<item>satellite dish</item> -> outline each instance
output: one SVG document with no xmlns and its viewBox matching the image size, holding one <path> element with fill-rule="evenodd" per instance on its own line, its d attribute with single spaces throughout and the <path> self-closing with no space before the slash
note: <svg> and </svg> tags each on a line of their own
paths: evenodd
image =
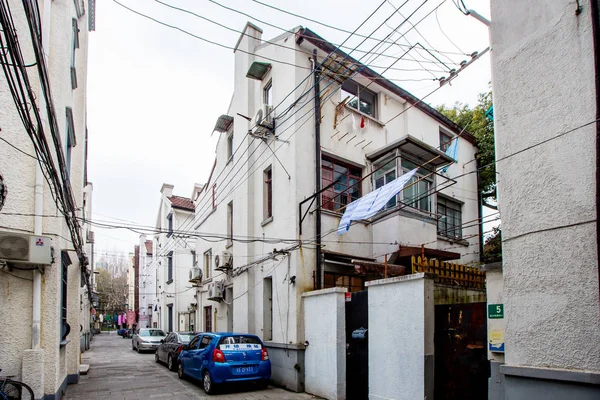
<svg viewBox="0 0 600 400">
<path fill-rule="evenodd" d="M 215 264 L 216 268 L 218 268 L 220 264 L 220 262 L 219 255 L 215 255 Z"/>
</svg>

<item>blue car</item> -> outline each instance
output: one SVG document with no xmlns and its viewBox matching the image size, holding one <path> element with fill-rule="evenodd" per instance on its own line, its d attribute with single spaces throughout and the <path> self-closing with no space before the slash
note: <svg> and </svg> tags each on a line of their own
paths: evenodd
<svg viewBox="0 0 600 400">
<path fill-rule="evenodd" d="M 271 376 L 271 366 L 267 350 L 260 338 L 256 335 L 232 333 L 201 333 L 193 338 L 188 345 L 184 347 L 179 356 L 178 377 L 183 380 L 187 376 L 202 381 L 204 390 L 208 394 L 213 394 L 217 386 L 226 383 L 256 381 L 260 387 L 266 388 Z"/>
</svg>

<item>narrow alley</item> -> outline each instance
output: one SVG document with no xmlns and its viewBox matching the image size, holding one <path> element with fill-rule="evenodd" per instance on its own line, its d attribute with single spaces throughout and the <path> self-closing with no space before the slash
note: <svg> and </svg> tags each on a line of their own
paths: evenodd
<svg viewBox="0 0 600 400">
<path fill-rule="evenodd" d="M 154 352 L 138 353 L 131 349 L 131 339 L 123 339 L 114 332 L 108 333 L 104 332 L 94 337 L 92 349 L 83 355 L 82 363 L 89 364 L 90 368 L 87 375 L 82 375 L 78 384 L 68 386 L 65 394 L 67 400 L 83 399 L 87 400 L 106 399 L 116 400 L 127 399 L 161 399 L 165 398 L 188 399 L 225 399 L 229 400 L 258 399 L 298 400 L 316 398 L 305 393 L 294 393 L 278 388 L 270 387 L 265 390 L 258 390 L 250 385 L 246 385 L 224 388 L 216 395 L 209 396 L 204 393 L 201 383 L 188 380 L 180 380 L 175 372 L 171 372 L 162 364 L 155 363 Z"/>
</svg>

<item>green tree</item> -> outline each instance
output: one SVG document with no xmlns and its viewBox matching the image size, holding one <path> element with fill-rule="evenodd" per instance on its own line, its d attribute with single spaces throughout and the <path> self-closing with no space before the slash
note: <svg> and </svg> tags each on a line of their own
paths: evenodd
<svg viewBox="0 0 600 400">
<path fill-rule="evenodd" d="M 493 122 L 486 115 L 486 113 L 492 105 L 492 93 L 490 91 L 479 95 L 478 103 L 474 108 L 470 108 L 468 105 L 456 102 L 451 108 L 445 105 L 438 106 L 438 111 L 475 136 L 478 148 L 476 156 L 480 169 L 480 188 L 483 200 L 483 205 L 495 209 L 498 207 L 492 204 L 496 202 L 496 180 L 495 157 L 494 129 Z"/>
</svg>

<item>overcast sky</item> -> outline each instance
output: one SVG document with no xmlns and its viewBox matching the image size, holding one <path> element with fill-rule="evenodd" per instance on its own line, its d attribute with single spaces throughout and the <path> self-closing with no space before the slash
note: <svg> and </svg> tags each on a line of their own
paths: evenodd
<svg viewBox="0 0 600 400">
<path fill-rule="evenodd" d="M 207 180 L 213 161 L 217 135 L 210 136 L 218 115 L 226 113 L 233 91 L 233 51 L 205 42 L 132 13 L 111 0 L 96 1 L 96 31 L 90 33 L 88 83 L 89 176 L 94 185 L 93 219 L 121 223 L 125 221 L 154 226 L 158 211 L 161 185 L 165 182 L 175 184 L 174 194 L 190 197 L 194 182 L 202 183 Z M 424 0 L 409 0 L 406 4 L 373 36 L 382 40 L 416 9 L 409 21 L 415 24 L 441 3 L 440 7 L 421 22 L 397 43 L 420 43 L 425 47 L 451 53 L 437 56 L 446 64 L 449 59 L 458 62 L 470 58 L 455 53 L 471 53 L 488 47 L 488 29 L 479 22 L 460 13 L 451 0 L 428 0 L 417 10 Z M 381 2 L 304 0 L 300 2 L 286 0 L 261 0 L 268 4 L 353 32 Z M 150 0 L 118 0 L 124 5 L 162 21 L 229 47 L 234 47 L 239 34 Z M 457 79 L 424 100 L 434 106 L 458 102 L 475 104 L 479 93 L 489 90 L 490 67 L 489 53 L 468 67 Z M 309 28 L 332 43 L 341 44 L 349 34 L 273 10 L 250 0 L 217 0 L 222 4 L 288 30 L 299 25 Z M 440 72 L 441 65 L 413 61 L 407 56 L 393 67 L 419 71 L 390 71 L 383 74 L 420 98 L 439 86 L 432 78 L 448 75 Z M 250 20 L 264 30 L 263 39 L 267 40 L 281 34 L 280 30 L 221 7 L 207 0 L 160 0 L 166 3 L 194 12 L 239 31 Z M 138 234 L 125 230 L 96 229 L 96 252 L 131 252 L 138 239 Z M 390 0 L 357 33 L 368 35 L 407 0 Z M 489 0 L 467 0 L 468 6 L 489 18 Z M 394 59 L 381 57 L 367 61 L 370 65 L 387 67 Z M 354 35 L 345 44 L 353 49 L 363 39 Z M 399 56 L 404 50 L 393 45 L 384 53 Z M 409 55 L 421 60 L 433 60 L 428 54 L 412 52 Z M 377 42 L 367 41 L 360 49 L 371 50 Z M 407 22 L 397 31 L 402 33 L 413 27 Z M 356 52 L 350 54 L 359 59 L 363 54 Z M 401 36 L 394 33 L 393 40 Z"/>
</svg>

